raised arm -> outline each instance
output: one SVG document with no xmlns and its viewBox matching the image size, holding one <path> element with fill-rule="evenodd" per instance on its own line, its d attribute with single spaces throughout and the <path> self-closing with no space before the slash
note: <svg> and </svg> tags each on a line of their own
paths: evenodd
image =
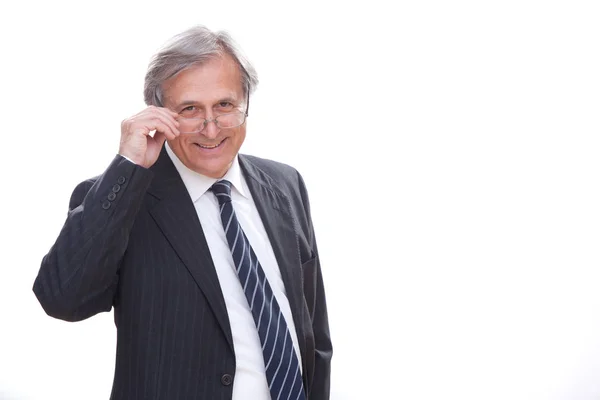
<svg viewBox="0 0 600 400">
<path fill-rule="evenodd" d="M 146 190 L 152 179 L 152 174 L 149 170 L 135 165 L 118 154 L 104 173 L 95 180 L 84 181 L 75 188 L 71 197 L 67 219 L 56 241 L 42 261 L 41 266 L 33 287 L 34 292 L 47 314 L 53 317 L 69 321 L 82 320 L 103 311 L 110 311 L 118 280 L 118 272 L 120 261 L 126 250 L 130 231 L 141 205 Z"/>
<path fill-rule="evenodd" d="M 120 262 L 126 250 L 130 232 L 152 179 L 152 172 L 147 169 L 155 163 L 166 139 L 174 139 L 179 136 L 177 114 L 165 108 L 151 106 L 122 122 L 119 152 L 105 172 L 97 179 L 84 182 L 77 186 L 72 195 L 67 219 L 55 243 L 43 260 L 33 287 L 34 292 L 48 315 L 68 321 L 82 320 L 103 311 L 110 311 L 118 283 Z"/>
</svg>

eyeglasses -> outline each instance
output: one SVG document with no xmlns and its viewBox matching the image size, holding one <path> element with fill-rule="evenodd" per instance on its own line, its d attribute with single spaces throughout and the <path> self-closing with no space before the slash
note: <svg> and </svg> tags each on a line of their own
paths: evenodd
<svg viewBox="0 0 600 400">
<path fill-rule="evenodd" d="M 179 131 L 183 134 L 193 134 L 202 132 L 210 122 L 214 122 L 219 129 L 228 129 L 235 128 L 242 125 L 245 121 L 247 114 L 241 111 L 230 113 L 220 115 L 212 119 L 198 118 L 190 118 L 180 117 L 178 118 L 179 124 Z"/>
<path fill-rule="evenodd" d="M 249 92 L 247 95 L 246 108 L 246 112 L 238 111 L 219 115 L 212 119 L 207 119 L 200 117 L 185 117 L 181 116 L 176 119 L 179 121 L 179 131 L 183 134 L 193 134 L 202 132 L 210 122 L 214 122 L 219 129 L 228 129 L 235 128 L 242 125 L 245 121 L 248 115 L 249 105 Z"/>
</svg>

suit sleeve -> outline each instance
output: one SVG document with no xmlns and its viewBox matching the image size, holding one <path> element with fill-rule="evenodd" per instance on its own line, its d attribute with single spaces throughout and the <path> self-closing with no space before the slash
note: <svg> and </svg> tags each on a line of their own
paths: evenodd
<svg viewBox="0 0 600 400">
<path fill-rule="evenodd" d="M 47 314 L 56 318 L 68 321 L 79 321 L 104 311 L 110 311 L 118 283 L 120 262 L 126 250 L 130 232 L 148 187 L 152 179 L 152 172 L 117 155 L 104 173 L 97 180 L 90 180 L 80 183 L 72 193 L 67 218 L 56 241 L 43 259 L 33 286 L 34 293 Z"/>
<path fill-rule="evenodd" d="M 300 185 L 300 191 L 308 223 L 309 235 L 309 239 L 312 249 L 316 256 L 316 269 L 317 275 L 315 281 L 314 313 L 312 317 L 312 324 L 315 342 L 315 366 L 314 377 L 310 394 L 310 400 L 329 400 L 330 396 L 330 380 L 332 349 L 332 345 L 329 327 L 326 299 L 321 267 L 315 235 L 310 212 L 310 206 L 307 191 L 302 177 L 298 173 Z"/>
</svg>

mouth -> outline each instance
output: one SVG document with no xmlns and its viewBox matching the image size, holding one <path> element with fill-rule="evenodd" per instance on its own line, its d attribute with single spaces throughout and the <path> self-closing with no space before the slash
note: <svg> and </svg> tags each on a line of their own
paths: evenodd
<svg viewBox="0 0 600 400">
<path fill-rule="evenodd" d="M 223 139 L 222 141 L 216 144 L 212 145 L 205 145 L 197 143 L 193 143 L 197 146 L 203 149 L 210 150 L 216 149 L 222 146 L 226 139 Z"/>
</svg>

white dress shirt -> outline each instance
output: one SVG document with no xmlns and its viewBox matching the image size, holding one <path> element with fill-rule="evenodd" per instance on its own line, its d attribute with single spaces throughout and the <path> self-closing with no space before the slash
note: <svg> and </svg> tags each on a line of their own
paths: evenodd
<svg viewBox="0 0 600 400">
<path fill-rule="evenodd" d="M 235 268 L 232 256 L 220 217 L 218 201 L 215 196 L 209 189 L 218 180 L 198 174 L 186 167 L 166 144 L 166 150 L 179 173 L 188 191 L 196 209 L 216 270 L 224 298 L 232 333 L 236 360 L 236 368 L 233 386 L 233 400 L 249 399 L 258 400 L 271 400 L 266 377 L 261 343 L 253 317 Z M 278 264 L 263 224 L 242 173 L 236 156 L 231 167 L 223 178 L 232 183 L 232 202 L 237 218 L 253 249 L 263 269 L 288 326 L 300 365 L 302 365 L 295 327 Z"/>
</svg>

